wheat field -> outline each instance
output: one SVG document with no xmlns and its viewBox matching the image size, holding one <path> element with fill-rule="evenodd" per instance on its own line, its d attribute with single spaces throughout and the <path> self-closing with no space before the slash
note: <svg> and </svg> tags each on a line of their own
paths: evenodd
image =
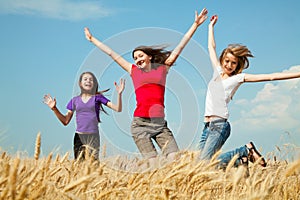
<svg viewBox="0 0 300 200">
<path fill-rule="evenodd" d="M 295 200 L 300 199 L 300 159 L 290 162 L 284 160 L 268 159 L 268 165 L 265 169 L 256 164 L 249 164 L 248 170 L 244 167 L 233 168 L 233 160 L 224 171 L 216 168 L 218 161 L 213 158 L 209 163 L 197 160 L 198 152 L 186 151 L 180 151 L 177 161 L 169 162 L 162 157 L 157 158 L 157 165 L 147 169 L 147 161 L 137 158 L 129 158 L 125 156 L 107 157 L 103 154 L 99 162 L 89 158 L 84 161 L 69 159 L 69 152 L 62 156 L 58 154 L 54 157 L 51 153 L 46 157 L 40 158 L 41 137 L 38 133 L 36 141 L 34 158 L 22 158 L 10 155 L 4 151 L 0 151 L 0 199 L 41 199 L 45 200 L 70 199 L 131 199 L 137 200 L 160 199 L 196 200 L 201 199 L 248 199 L 255 200 L 266 199 L 279 200 L 284 199 Z"/>
</svg>

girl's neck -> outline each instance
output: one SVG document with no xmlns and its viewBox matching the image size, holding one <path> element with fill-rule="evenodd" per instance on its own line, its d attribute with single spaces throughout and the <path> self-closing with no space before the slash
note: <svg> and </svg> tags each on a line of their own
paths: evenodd
<svg viewBox="0 0 300 200">
<path fill-rule="evenodd" d="M 150 64 L 141 70 L 145 71 L 143 72 L 147 72 L 151 71 L 152 67 L 151 68 L 151 64 Z"/>
<path fill-rule="evenodd" d="M 87 93 L 83 93 L 82 95 L 81 93 L 81 100 L 85 103 L 86 103 L 91 99 L 92 95 L 92 94 Z"/>
<path fill-rule="evenodd" d="M 84 98 L 87 97 L 89 97 L 94 96 L 92 94 L 88 93 L 81 93 L 81 95 L 80 96 Z"/>
<path fill-rule="evenodd" d="M 224 72 L 222 72 L 220 76 L 221 76 L 221 80 L 222 78 L 223 80 L 228 78 L 232 76 L 232 75 L 227 74 Z"/>
</svg>

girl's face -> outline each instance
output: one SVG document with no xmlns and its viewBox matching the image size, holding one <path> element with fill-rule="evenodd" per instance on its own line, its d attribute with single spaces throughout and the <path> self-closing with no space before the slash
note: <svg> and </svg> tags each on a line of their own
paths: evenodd
<svg viewBox="0 0 300 200">
<path fill-rule="evenodd" d="M 80 83 L 80 86 L 82 90 L 88 92 L 92 92 L 94 85 L 94 80 L 92 75 L 87 73 L 83 75 Z"/>
<path fill-rule="evenodd" d="M 151 59 L 153 58 L 142 51 L 140 50 L 138 50 L 134 52 L 134 56 L 133 57 L 136 65 L 141 69 L 146 70 L 146 71 L 151 69 Z"/>
<path fill-rule="evenodd" d="M 230 53 L 227 53 L 224 57 L 224 58 L 222 62 L 222 68 L 225 74 L 228 74 L 226 75 L 231 76 L 236 69 L 238 65 L 238 58 Z"/>
</svg>

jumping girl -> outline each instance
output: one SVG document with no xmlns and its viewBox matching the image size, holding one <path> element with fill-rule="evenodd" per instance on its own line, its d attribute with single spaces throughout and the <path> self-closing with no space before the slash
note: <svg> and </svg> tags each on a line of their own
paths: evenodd
<svg viewBox="0 0 300 200">
<path fill-rule="evenodd" d="M 163 47 L 153 46 L 141 46 L 134 49 L 132 54 L 135 64 L 129 62 L 93 36 L 90 32 L 88 28 L 85 28 L 85 35 L 87 40 L 91 42 L 101 50 L 108 55 L 126 71 L 129 73 L 132 79 L 135 90 L 136 100 L 136 107 L 134 113 L 134 117 L 131 126 L 131 130 L 132 136 L 140 152 L 144 158 L 149 158 L 149 162 L 157 156 L 157 152 L 152 141 L 153 139 L 155 141 L 166 156 L 170 159 L 174 159 L 175 154 L 178 150 L 177 144 L 171 131 L 168 127 L 165 118 L 164 105 L 164 101 L 166 78 L 169 70 L 193 35 L 196 30 L 207 18 L 207 10 L 203 9 L 200 14 L 196 12 L 194 22 L 181 41 L 173 51 L 166 51 Z"/>
<path fill-rule="evenodd" d="M 79 158 L 80 154 L 82 157 L 80 158 L 85 158 L 85 153 L 86 151 L 97 160 L 99 158 L 99 154 L 100 140 L 98 124 L 100 121 L 100 110 L 106 113 L 102 105 L 104 105 L 117 112 L 122 112 L 122 93 L 124 89 L 125 85 L 125 81 L 122 79 L 120 80 L 120 84 L 115 83 L 115 86 L 118 93 L 118 97 L 117 104 L 114 104 L 108 99 L 103 95 L 103 92 L 98 92 L 98 82 L 94 74 L 90 72 L 85 72 L 80 75 L 79 82 L 79 86 L 81 90 L 81 94 L 78 96 L 72 98 L 67 105 L 67 112 L 64 116 L 56 106 L 56 99 L 52 98 L 50 94 L 44 96 L 44 103 L 48 105 L 63 125 L 68 125 L 72 118 L 74 112 L 76 112 L 76 130 L 74 138 L 74 147 L 73 145 L 75 159 Z"/>
<path fill-rule="evenodd" d="M 217 57 L 216 50 L 216 46 L 214 36 L 214 26 L 217 22 L 218 16 L 214 15 L 212 18 L 209 25 L 208 34 L 208 49 L 211 62 L 213 67 L 214 73 L 212 78 L 208 85 L 205 108 L 204 127 L 199 146 L 201 151 L 200 159 L 210 159 L 216 152 L 220 150 L 230 134 L 230 124 L 228 121 L 229 115 L 228 104 L 241 84 L 245 82 L 258 82 L 291 79 L 300 77 L 300 72 L 292 73 L 253 74 L 242 73 L 244 69 L 248 68 L 249 64 L 248 58 L 253 56 L 247 47 L 239 44 L 232 44 L 223 50 L 219 58 Z M 238 155 L 235 166 L 242 164 L 247 164 L 248 160 L 252 162 L 259 160 L 259 163 L 263 166 L 267 166 L 265 161 L 257 150 L 252 142 L 251 142 L 243 146 L 234 150 L 220 155 L 219 157 L 221 166 L 226 166 L 233 156 Z"/>
</svg>

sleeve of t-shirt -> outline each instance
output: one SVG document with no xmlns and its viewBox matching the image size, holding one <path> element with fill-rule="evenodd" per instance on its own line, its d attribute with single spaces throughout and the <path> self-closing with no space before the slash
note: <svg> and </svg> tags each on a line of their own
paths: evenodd
<svg viewBox="0 0 300 200">
<path fill-rule="evenodd" d="M 100 94 L 98 95 L 96 95 L 96 102 L 99 102 L 105 105 L 107 105 L 108 101 L 109 102 L 111 101 L 104 96 L 105 95 Z"/>
<path fill-rule="evenodd" d="M 237 82 L 242 83 L 245 81 L 245 73 L 241 73 L 236 75 L 237 81 Z"/>
<path fill-rule="evenodd" d="M 132 64 L 131 73 L 130 75 L 131 77 L 134 72 L 138 67 L 134 64 Z"/>
<path fill-rule="evenodd" d="M 68 110 L 74 111 L 75 109 L 74 102 L 73 104 L 74 98 L 72 98 L 69 102 L 66 107 Z"/>
<path fill-rule="evenodd" d="M 214 77 L 220 76 L 221 72 L 222 74 L 222 70 L 221 66 L 216 66 L 218 67 L 212 68 L 214 69 L 213 76 Z"/>
</svg>

